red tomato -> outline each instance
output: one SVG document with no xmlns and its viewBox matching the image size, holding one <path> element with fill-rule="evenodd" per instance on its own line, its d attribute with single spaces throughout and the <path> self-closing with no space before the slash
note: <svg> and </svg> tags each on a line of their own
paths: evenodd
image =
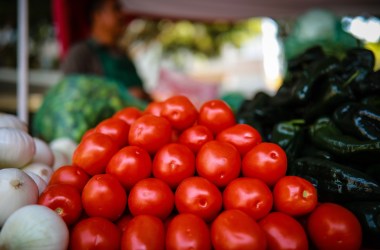
<svg viewBox="0 0 380 250">
<path fill-rule="evenodd" d="M 308 250 L 308 240 L 305 231 L 299 222 L 292 217 L 286 214 L 279 212 L 274 212 L 269 214 L 260 221 L 259 225 L 263 230 L 266 236 L 267 242 L 267 250 L 286 250 L 290 249 L 303 250 Z"/>
<path fill-rule="evenodd" d="M 286 154 L 282 148 L 276 144 L 272 143 L 261 143 L 246 153 L 242 161 L 242 172 L 244 176 L 249 177 L 257 178 L 263 180 L 269 186 L 273 186 L 281 177 L 285 176 L 287 168 L 287 159 Z"/>
<path fill-rule="evenodd" d="M 208 222 L 212 221 L 218 214 L 222 207 L 222 195 L 218 188 L 212 183 L 206 179 L 202 177 L 190 177 L 181 182 L 177 189 L 175 193 L 175 203 L 177 210 L 181 213 L 191 213 L 196 215 Z"/>
<path fill-rule="evenodd" d="M 162 106 L 161 116 L 169 120 L 169 121 L 173 127 L 178 130 L 183 130 L 188 128 L 192 126 L 196 121 L 198 116 L 198 112 L 193 104 L 188 98 L 184 96 L 178 95 L 179 96 L 174 96 L 167 99 L 163 102 L 163 108 Z"/>
<path fill-rule="evenodd" d="M 145 214 L 155 216 L 163 220 L 169 216 L 173 209 L 174 205 L 174 195 L 170 188 L 166 183 L 161 180 L 154 178 L 150 178 L 139 181 L 130 191 L 128 203 L 130 211 L 134 216 L 139 215 Z"/>
<path fill-rule="evenodd" d="M 173 143 L 164 146 L 157 152 L 154 158 L 153 163 L 153 173 L 154 177 L 162 180 L 168 184 L 172 188 L 176 188 L 180 182 L 186 178 L 194 175 L 195 169 L 195 157 L 193 153 L 189 148 L 184 145 Z"/>
<path fill-rule="evenodd" d="M 200 249 L 204 250 L 211 249 L 210 234 L 208 227 L 204 221 L 199 217 L 195 215 L 191 214 L 181 214 L 174 217 L 169 224 L 166 233 L 166 250 L 195 249 Z"/>
<path fill-rule="evenodd" d="M 86 137 L 88 137 L 89 135 L 93 135 L 91 134 L 95 133 L 95 128 L 90 128 L 92 129 L 87 130 L 83 135 L 81 139 L 82 142 Z"/>
<path fill-rule="evenodd" d="M 307 226 L 309 235 L 312 241 L 318 249 L 335 250 L 355 250 L 360 249 L 362 241 L 362 233 L 361 226 L 357 218 L 347 209 L 339 205 L 331 203 L 324 203 L 316 208 L 309 216 Z"/>
<path fill-rule="evenodd" d="M 221 213 L 214 221 L 211 226 L 211 238 L 213 246 L 215 250 L 259 250 L 265 250 L 267 245 L 265 235 L 263 231 L 255 221 L 249 216 L 240 210 L 233 209 L 231 210 L 227 210 Z"/>
<path fill-rule="evenodd" d="M 102 174 L 100 175 L 96 175 L 91 178 L 85 186 L 82 193 L 82 204 L 85 211 L 88 215 L 93 217 L 97 216 L 101 217 L 106 218 L 112 221 L 118 219 L 124 211 L 126 207 L 127 203 L 127 196 L 125 190 L 115 177 L 109 174 Z"/>
<path fill-rule="evenodd" d="M 82 208 L 81 198 L 80 193 L 75 187 L 65 184 L 56 184 L 47 187 L 41 195 L 38 200 L 38 204 L 48 207 L 58 213 L 66 223 L 68 225 L 75 223 L 79 218 L 81 214 Z"/>
<path fill-rule="evenodd" d="M 122 234 L 126 230 L 130 221 L 132 220 L 133 216 L 129 214 L 125 215 L 122 216 L 122 217 L 118 219 L 116 223 L 117 227 L 121 230 Z"/>
<path fill-rule="evenodd" d="M 165 231 L 164 226 L 161 220 L 156 217 L 149 215 L 138 215 L 131 220 L 128 224 L 127 230 L 123 232 L 121 243 L 121 250 L 134 250 L 138 249 L 157 250 L 165 250 Z"/>
<path fill-rule="evenodd" d="M 128 138 L 129 130 L 130 126 L 125 122 L 119 119 L 111 118 L 104 120 L 96 126 L 95 131 L 96 132 L 100 133 L 105 134 L 111 137 L 118 146 L 120 147 L 124 146 L 128 144 Z"/>
<path fill-rule="evenodd" d="M 103 173 L 109 161 L 112 157 L 118 150 L 117 144 L 107 135 L 99 133 L 95 133 L 85 138 L 78 146 L 75 151 L 73 155 L 73 165 L 80 167 L 86 171 L 90 175 L 94 175 L 98 174 Z"/>
<path fill-rule="evenodd" d="M 246 153 L 254 147 L 262 142 L 261 134 L 254 128 L 246 124 L 238 124 L 224 130 L 217 135 L 216 140 L 228 142 L 235 146 L 243 157 Z"/>
<path fill-rule="evenodd" d="M 201 106 L 198 118 L 198 124 L 203 125 L 209 128 L 213 133 L 217 134 L 222 131 L 236 124 L 236 121 L 233 112 L 229 106 L 225 102 L 221 100 L 212 100 L 206 102 Z"/>
<path fill-rule="evenodd" d="M 106 168 L 106 173 L 110 174 L 115 176 L 124 187 L 129 190 L 139 181 L 149 177 L 151 173 L 152 168 L 152 164 L 150 156 L 147 151 L 139 147 L 135 146 L 127 146 L 117 152 L 111 159 L 108 164 Z"/>
<path fill-rule="evenodd" d="M 50 180 L 49 185 L 58 184 L 67 184 L 72 186 L 76 188 L 81 192 L 86 184 L 88 182 L 89 178 L 88 174 L 81 168 L 80 167 L 67 165 L 68 166 L 63 166 L 58 169 L 54 172 L 53 173 Z"/>
<path fill-rule="evenodd" d="M 201 125 L 196 125 L 187 129 L 181 133 L 178 140 L 181 144 L 185 145 L 191 149 L 194 153 L 197 153 L 204 144 L 214 139 L 213 136 L 212 132 L 206 127 Z"/>
<path fill-rule="evenodd" d="M 144 114 L 151 114 L 155 116 L 161 116 L 161 114 L 163 107 L 163 102 L 154 101 L 149 103 L 143 113 Z"/>
<path fill-rule="evenodd" d="M 318 200 L 317 191 L 313 185 L 308 181 L 300 177 L 294 176 L 285 176 L 278 181 L 275 186 L 273 190 L 274 204 L 276 210 L 293 216 L 299 216 L 304 215 L 313 211 L 317 204 Z"/>
<path fill-rule="evenodd" d="M 225 209 L 239 209 L 244 212 L 250 216 L 255 220 L 257 220 L 265 216 L 269 213 L 272 208 L 273 202 L 273 198 L 272 193 L 268 186 L 262 181 L 258 179 L 245 177 L 247 178 L 239 178 L 232 181 L 225 189 L 223 193 L 223 203 Z"/>
<path fill-rule="evenodd" d="M 241 165 L 241 158 L 239 153 L 235 147 L 231 144 L 226 142 L 216 141 L 210 141 L 203 145 L 199 151 L 196 158 L 196 169 L 198 174 L 203 177 L 209 180 L 219 187 L 224 187 L 230 182 L 238 177 L 240 173 Z"/>
<path fill-rule="evenodd" d="M 130 125 L 137 119 L 142 115 L 142 111 L 141 111 L 135 107 L 127 107 L 117 112 L 113 115 L 113 118 L 116 118 L 122 120 L 128 124 L 129 125 Z"/>
<path fill-rule="evenodd" d="M 93 249 L 100 250 L 116 250 L 120 249 L 121 233 L 117 226 L 112 223 L 106 219 L 98 217 L 92 217 L 80 221 L 79 223 L 75 225 L 71 231 L 70 238 L 70 249 L 73 250 Z"/>
<path fill-rule="evenodd" d="M 129 141 L 130 145 L 142 147 L 150 153 L 154 153 L 158 151 L 162 147 L 167 144 L 171 141 L 172 131 L 170 123 L 165 118 L 152 115 L 144 115 L 137 119 L 131 126 L 129 136 Z"/>
</svg>

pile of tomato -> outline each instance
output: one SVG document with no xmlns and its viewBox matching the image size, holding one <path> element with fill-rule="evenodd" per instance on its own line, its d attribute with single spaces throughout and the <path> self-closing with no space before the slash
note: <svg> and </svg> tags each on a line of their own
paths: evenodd
<svg viewBox="0 0 380 250">
<path fill-rule="evenodd" d="M 123 109 L 110 118 L 105 120 L 84 135 L 73 156 L 73 165 L 60 167 L 53 175 L 48 187 L 40 196 L 39 203 L 57 211 L 70 228 L 70 249 L 217 249 L 307 249 L 311 247 L 319 249 L 360 249 L 362 236 L 360 224 L 353 214 L 340 205 L 329 203 L 318 204 L 317 192 L 311 183 L 297 176 L 286 176 L 287 161 L 285 152 L 276 144 L 263 142 L 257 130 L 245 124 L 236 124 L 235 117 L 229 106 L 221 100 L 206 101 L 198 110 L 185 96 L 174 96 L 163 102 L 153 102 L 143 111 L 130 107 Z"/>
</svg>

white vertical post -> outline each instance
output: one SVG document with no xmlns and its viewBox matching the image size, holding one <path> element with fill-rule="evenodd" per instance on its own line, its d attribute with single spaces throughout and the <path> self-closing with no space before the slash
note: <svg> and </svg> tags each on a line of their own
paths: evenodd
<svg viewBox="0 0 380 250">
<path fill-rule="evenodd" d="M 18 0 L 18 42 L 17 59 L 18 65 L 17 70 L 18 74 L 17 87 L 17 114 L 20 119 L 28 124 L 28 53 L 28 0 Z"/>
</svg>

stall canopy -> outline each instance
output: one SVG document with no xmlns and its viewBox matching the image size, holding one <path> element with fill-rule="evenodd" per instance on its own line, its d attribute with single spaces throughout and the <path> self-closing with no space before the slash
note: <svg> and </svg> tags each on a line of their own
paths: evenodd
<svg viewBox="0 0 380 250">
<path fill-rule="evenodd" d="M 138 16 L 154 18 L 171 18 L 176 19 L 181 18 L 186 19 L 210 21 L 211 20 L 235 20 L 258 16 L 265 16 L 275 18 L 287 18 L 294 17 L 312 8 L 321 8 L 330 10 L 337 14 L 352 15 L 375 15 L 380 14 L 380 0 L 292 0 L 197 0 L 121 0 L 126 12 L 132 18 Z M 61 56 L 64 56 L 70 46 L 74 43 L 82 39 L 87 35 L 88 29 L 84 14 L 86 10 L 87 2 L 92 0 L 53 0 L 53 14 L 56 28 L 58 32 L 58 36 L 61 46 Z"/>
</svg>

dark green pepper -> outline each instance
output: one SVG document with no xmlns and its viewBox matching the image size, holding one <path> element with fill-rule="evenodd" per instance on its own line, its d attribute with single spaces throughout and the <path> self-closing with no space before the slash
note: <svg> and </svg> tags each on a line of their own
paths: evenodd
<svg viewBox="0 0 380 250">
<path fill-rule="evenodd" d="M 380 112 L 366 105 L 358 103 L 346 103 L 334 111 L 333 117 L 335 124 L 344 132 L 348 134 L 364 140 L 374 140 L 372 141 L 380 140 Z"/>
<path fill-rule="evenodd" d="M 365 98 L 362 99 L 361 102 L 362 103 L 371 107 L 374 109 L 375 109 L 380 112 L 380 95 L 372 95 L 374 96 L 369 96 Z"/>
<path fill-rule="evenodd" d="M 380 201 L 380 185 L 371 177 L 360 171 L 332 161 L 315 157 L 304 157 L 298 159 L 289 165 L 288 174 L 299 176 L 308 180 L 316 187 L 318 194 L 319 200 L 323 202 L 352 201 L 369 201 L 371 200 Z"/>
<path fill-rule="evenodd" d="M 282 122 L 275 125 L 272 132 L 272 142 L 273 142 L 279 145 L 284 148 L 288 146 L 291 140 L 293 140 L 295 136 L 301 129 L 305 124 L 305 120 L 292 120 L 290 121 Z"/>
<path fill-rule="evenodd" d="M 324 117 L 319 119 L 310 127 L 309 132 L 310 138 L 313 144 L 320 148 L 332 153 L 337 156 L 348 159 L 352 159 L 357 161 L 370 162 L 379 162 L 380 158 L 380 141 L 361 141 L 351 136 L 344 135 L 329 118 Z"/>
<path fill-rule="evenodd" d="M 362 227 L 363 233 L 363 246 L 377 249 L 380 245 L 380 202 L 350 202 L 352 203 L 343 204 L 346 208 L 353 212 L 359 221 Z"/>
<path fill-rule="evenodd" d="M 370 176 L 376 180 L 376 181 L 380 182 L 380 164 L 374 164 L 372 165 L 371 165 L 367 167 L 365 172 Z"/>
<path fill-rule="evenodd" d="M 353 93 L 358 97 L 364 97 L 372 95 L 379 95 L 380 93 L 380 71 L 375 71 L 377 72 L 370 72 L 366 78 L 364 80 L 360 81 L 355 81 L 351 83 L 349 87 L 351 88 Z"/>
</svg>

